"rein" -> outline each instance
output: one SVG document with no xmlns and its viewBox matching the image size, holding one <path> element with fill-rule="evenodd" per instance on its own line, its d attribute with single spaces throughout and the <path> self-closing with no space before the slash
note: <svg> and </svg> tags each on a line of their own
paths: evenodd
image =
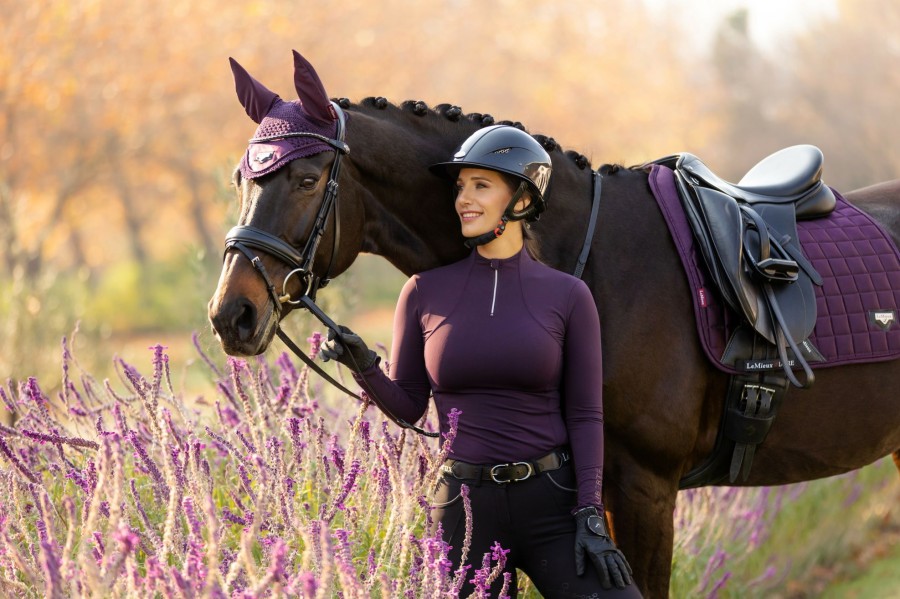
<svg viewBox="0 0 900 599">
<path fill-rule="evenodd" d="M 295 343 L 279 326 L 283 304 L 305 308 L 341 340 L 340 327 L 318 307 L 315 301 L 317 291 L 328 284 L 340 240 L 340 226 L 338 194 L 341 159 L 351 150 L 345 141 L 346 118 L 338 103 L 332 102 L 338 118 L 337 139 L 331 139 L 315 133 L 297 132 L 268 137 L 251 139 L 249 143 L 258 143 L 291 137 L 311 137 L 331 145 L 336 151 L 322 203 L 319 208 L 310 236 L 301 252 L 283 240 L 259 228 L 243 225 L 234 226 L 225 237 L 225 251 L 237 250 L 245 256 L 263 280 L 273 304 L 277 323 L 276 335 L 297 357 L 324 379 L 345 394 L 364 402 L 368 400 L 350 390 L 326 372 Z M 599 208 L 602 176 L 595 170 L 592 174 L 592 207 L 585 240 L 574 271 L 574 276 L 581 277 L 587 260 L 595 230 Z M 329 264 L 323 276 L 316 276 L 312 269 L 315 257 L 329 218 L 333 214 L 335 232 Z M 293 268 L 283 281 L 280 295 L 259 256 L 251 250 L 262 250 Z M 397 417 L 380 404 L 381 409 L 398 425 L 428 437 L 440 437 L 439 433 L 426 431 Z M 296 301 L 287 290 L 288 283 L 295 274 L 304 291 Z M 367 395 L 374 399 L 375 395 L 365 381 L 361 381 Z"/>
</svg>

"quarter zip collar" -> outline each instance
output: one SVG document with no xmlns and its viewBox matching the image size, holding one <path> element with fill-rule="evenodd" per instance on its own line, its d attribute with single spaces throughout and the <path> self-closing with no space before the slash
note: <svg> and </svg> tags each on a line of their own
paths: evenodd
<svg viewBox="0 0 900 599">
<path fill-rule="evenodd" d="M 498 307 L 498 294 L 500 282 L 500 270 L 507 271 L 504 276 L 507 281 L 520 266 L 520 261 L 530 259 L 526 251 L 523 247 L 518 253 L 508 258 L 499 259 L 497 258 L 487 258 L 480 255 L 477 250 L 473 250 L 473 259 L 476 266 L 484 266 L 488 267 L 493 271 L 491 276 L 493 280 L 489 314 L 492 318 L 497 313 Z"/>
</svg>

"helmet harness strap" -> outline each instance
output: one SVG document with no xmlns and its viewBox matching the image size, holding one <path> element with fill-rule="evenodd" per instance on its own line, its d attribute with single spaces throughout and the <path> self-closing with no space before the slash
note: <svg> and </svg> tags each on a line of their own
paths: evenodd
<svg viewBox="0 0 900 599">
<path fill-rule="evenodd" d="M 521 198 L 528 186 L 526 182 L 522 181 L 510 200 L 497 226 L 493 229 L 487 232 L 472 238 L 467 238 L 464 244 L 467 248 L 472 249 L 477 246 L 486 244 L 501 236 L 505 232 L 506 224 L 511 220 L 520 220 L 526 217 L 530 211 L 527 207 L 523 212 L 515 212 L 515 206 Z"/>
</svg>

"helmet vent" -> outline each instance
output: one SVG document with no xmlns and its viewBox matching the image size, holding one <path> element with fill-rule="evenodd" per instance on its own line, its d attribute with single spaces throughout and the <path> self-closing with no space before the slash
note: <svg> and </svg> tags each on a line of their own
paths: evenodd
<svg viewBox="0 0 900 599">
<path fill-rule="evenodd" d="M 508 147 L 504 148 L 498 149 L 490 153 L 493 154 L 507 154 L 509 153 L 511 149 L 510 147 Z"/>
</svg>

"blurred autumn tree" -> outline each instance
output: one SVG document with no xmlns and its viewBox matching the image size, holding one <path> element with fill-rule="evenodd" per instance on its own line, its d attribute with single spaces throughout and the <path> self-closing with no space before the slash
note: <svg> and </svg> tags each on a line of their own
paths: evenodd
<svg viewBox="0 0 900 599">
<path fill-rule="evenodd" d="M 589 156 L 595 166 L 605 162 L 637 163 L 680 150 L 693 151 L 735 178 L 766 153 L 788 143 L 819 143 L 838 176 L 827 176 L 830 183 L 859 185 L 893 177 L 899 170 L 896 125 L 890 111 L 900 83 L 892 62 L 898 47 L 897 10 L 871 0 L 841 3 L 841 19 L 816 23 L 774 58 L 754 45 L 739 13 L 723 21 L 710 48 L 695 44 L 693 32 L 672 17 L 681 5 L 673 0 L 638 1 L 434 0 L 420 2 L 359 0 L 225 3 L 216 0 L 140 3 L 117 0 L 45 0 L 37 4 L 0 0 L 0 132 L 0 316 L 0 378 L 47 355 L 46 349 L 83 317 L 88 330 L 203 326 L 206 299 L 214 288 L 222 236 L 233 218 L 229 176 L 255 127 L 236 100 L 227 60 L 231 55 L 274 91 L 293 99 L 290 49 L 296 48 L 313 62 L 331 96 L 424 100 L 430 105 L 446 102 L 521 123 Z"/>
</svg>

